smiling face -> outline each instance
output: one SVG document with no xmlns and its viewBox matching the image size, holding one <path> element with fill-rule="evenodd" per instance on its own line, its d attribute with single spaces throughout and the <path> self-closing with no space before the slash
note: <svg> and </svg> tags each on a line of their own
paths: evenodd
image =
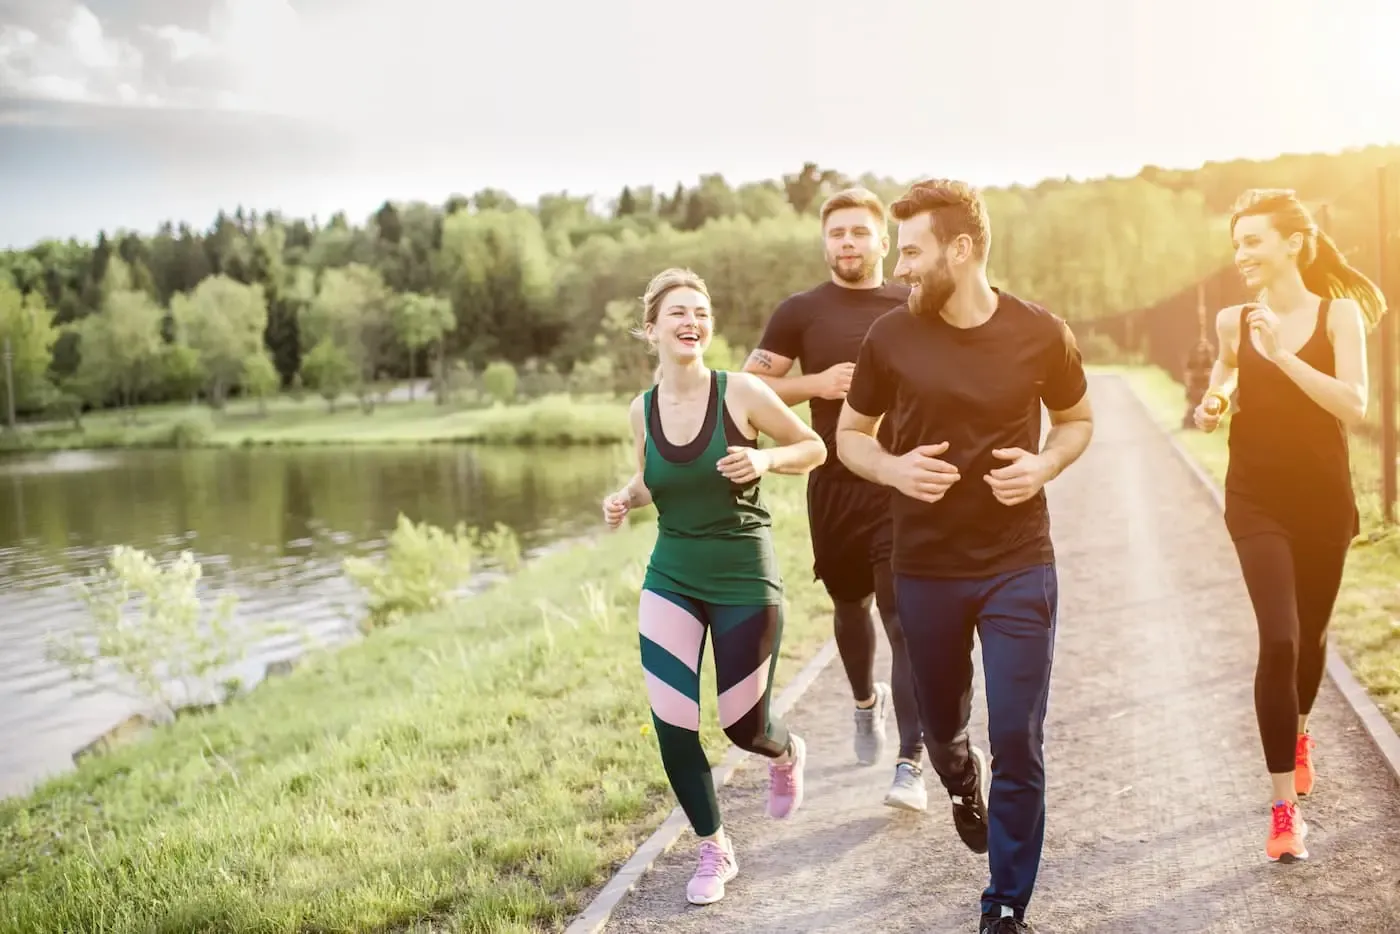
<svg viewBox="0 0 1400 934">
<path fill-rule="evenodd" d="M 708 298 L 697 289 L 686 286 L 677 286 L 667 291 L 658 301 L 655 318 L 646 323 L 646 337 L 661 357 L 677 362 L 688 362 L 698 359 L 709 345 L 713 335 L 712 312 Z"/>
<path fill-rule="evenodd" d="M 957 284 L 949 258 L 951 250 L 940 242 L 934 231 L 928 213 L 921 213 L 900 221 L 898 237 L 899 258 L 893 276 L 911 288 L 908 306 L 913 313 L 919 315 L 937 315 L 956 292 Z"/>
<path fill-rule="evenodd" d="M 891 213 L 898 224 L 898 261 L 892 275 L 912 288 L 907 305 L 916 315 L 929 316 L 940 314 L 961 286 L 973 287 L 983 277 L 991 241 L 991 228 L 986 209 L 976 189 L 964 182 L 945 179 L 928 179 L 916 183 L 891 206 Z"/>
<path fill-rule="evenodd" d="M 1239 217 L 1235 222 L 1232 235 L 1235 249 L 1235 263 L 1249 288 L 1257 290 L 1265 288 L 1283 274 L 1297 265 L 1298 252 L 1303 248 L 1304 235 L 1299 232 L 1284 238 L 1267 214 L 1253 214 Z"/>
</svg>

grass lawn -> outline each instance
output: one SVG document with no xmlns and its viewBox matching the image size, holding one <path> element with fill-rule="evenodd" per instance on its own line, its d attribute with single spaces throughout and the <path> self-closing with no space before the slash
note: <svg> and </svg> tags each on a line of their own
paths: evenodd
<svg viewBox="0 0 1400 934">
<path fill-rule="evenodd" d="M 650 510 L 640 522 L 591 544 L 543 558 L 500 585 L 445 612 L 379 632 L 333 655 L 319 656 L 220 710 L 182 718 L 145 741 L 90 760 L 27 797 L 0 803 L 0 931 L 39 934 L 66 932 L 252 932 L 407 931 L 535 932 L 561 929 L 674 806 L 652 735 L 636 641 L 635 604 L 655 528 Z M 811 577 L 802 480 L 775 476 L 765 482 L 790 597 L 777 687 L 785 685 L 830 634 L 829 603 Z M 728 746 L 715 721 L 712 668 L 705 662 L 705 743 L 713 763 Z"/>
<path fill-rule="evenodd" d="M 1331 644 L 1399 731 L 1400 727 L 1400 530 L 1385 530 L 1381 524 L 1378 497 L 1362 494 L 1358 498 L 1362 514 L 1362 535 L 1350 550 L 1344 581 L 1331 624 Z M 1162 369 L 1146 367 L 1097 367 L 1098 372 L 1117 372 L 1129 381 L 1165 429 L 1172 433 L 1207 472 L 1223 483 L 1227 461 L 1228 422 L 1212 435 L 1180 429 L 1180 419 L 1185 406 L 1184 389 Z M 1370 486 L 1370 479 L 1380 475 L 1374 448 L 1359 444 L 1352 447 L 1354 473 L 1368 481 L 1357 485 L 1360 490 Z"/>
<path fill-rule="evenodd" d="M 264 414 L 255 403 L 236 401 L 217 414 L 205 406 L 169 405 L 140 407 L 129 413 L 107 410 L 86 415 L 81 432 L 64 422 L 22 427 L 17 437 L 0 431 L 0 450 L 28 451 L 146 447 L 341 444 L 405 444 L 443 442 L 494 444 L 613 444 L 628 440 L 627 399 L 582 399 L 554 396 L 506 406 L 484 407 L 437 406 L 431 399 L 380 404 L 372 413 L 364 413 L 352 400 L 331 413 L 318 397 L 297 401 L 285 396 L 269 403 Z"/>
</svg>

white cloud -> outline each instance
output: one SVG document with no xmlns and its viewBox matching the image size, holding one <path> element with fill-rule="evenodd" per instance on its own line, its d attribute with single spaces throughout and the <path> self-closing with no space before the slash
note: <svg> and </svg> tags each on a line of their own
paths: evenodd
<svg viewBox="0 0 1400 934">
<path fill-rule="evenodd" d="M 338 50 L 308 33 L 288 0 L 214 0 L 204 31 L 168 22 L 142 25 L 130 39 L 112 34 L 86 4 L 57 0 L 58 9 L 46 17 L 48 29 L 36 22 L 0 27 L 0 90 L 12 97 L 59 102 L 125 106 L 187 106 L 220 110 L 250 110 L 312 117 L 327 101 L 317 90 L 334 88 L 333 74 L 314 79 L 319 68 L 336 62 Z"/>
<path fill-rule="evenodd" d="M 128 43 L 111 40 L 105 37 L 100 20 L 85 6 L 79 5 L 73 10 L 66 29 L 67 47 L 78 63 L 90 70 L 105 71 L 133 65 L 139 70 L 141 62 L 140 53 Z"/>
<path fill-rule="evenodd" d="M 73 78 L 60 75 L 46 74 L 30 76 L 21 87 L 21 91 L 27 91 L 37 97 L 51 100 L 77 102 L 89 100 L 89 90 L 86 82 L 79 78 Z"/>
<path fill-rule="evenodd" d="M 167 46 L 172 61 L 177 63 L 192 59 L 212 57 L 216 52 L 216 46 L 208 35 L 174 25 L 164 25 L 157 27 L 143 27 L 147 33 L 163 41 Z"/>
<path fill-rule="evenodd" d="M 60 28 L 51 36 L 41 36 L 32 30 L 15 26 L 0 27 L 0 85 L 11 95 L 52 101 L 94 103 L 122 103 L 122 87 L 142 87 L 143 57 L 140 51 L 128 41 L 106 35 L 99 20 L 86 6 L 76 4 L 55 21 Z M 136 101 L 149 100 L 150 95 L 137 92 Z"/>
</svg>

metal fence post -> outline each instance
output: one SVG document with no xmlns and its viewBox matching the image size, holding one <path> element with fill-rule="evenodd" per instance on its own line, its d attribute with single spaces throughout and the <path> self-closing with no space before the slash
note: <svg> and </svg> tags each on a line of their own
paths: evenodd
<svg viewBox="0 0 1400 934">
<path fill-rule="evenodd" d="M 1380 323 L 1380 389 L 1382 496 L 1384 523 L 1395 525 L 1397 492 L 1396 384 L 1397 370 L 1396 344 L 1397 310 L 1391 307 Z M 1392 230 L 1390 166 L 1383 165 L 1378 168 L 1378 226 L 1379 260 L 1377 284 L 1386 296 L 1388 305 L 1394 305 L 1391 257 L 1394 234 Z"/>
</svg>

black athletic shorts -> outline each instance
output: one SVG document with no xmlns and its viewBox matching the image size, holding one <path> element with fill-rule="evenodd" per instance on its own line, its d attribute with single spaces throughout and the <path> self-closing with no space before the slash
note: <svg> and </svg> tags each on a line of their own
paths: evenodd
<svg viewBox="0 0 1400 934">
<path fill-rule="evenodd" d="M 891 490 L 846 473 L 833 477 L 818 471 L 810 475 L 807 488 L 809 521 L 814 558 L 814 577 L 821 581 L 832 599 L 844 601 L 860 601 L 875 592 L 874 568 L 877 563 L 890 561 L 892 551 L 892 520 L 890 512 Z"/>
</svg>

